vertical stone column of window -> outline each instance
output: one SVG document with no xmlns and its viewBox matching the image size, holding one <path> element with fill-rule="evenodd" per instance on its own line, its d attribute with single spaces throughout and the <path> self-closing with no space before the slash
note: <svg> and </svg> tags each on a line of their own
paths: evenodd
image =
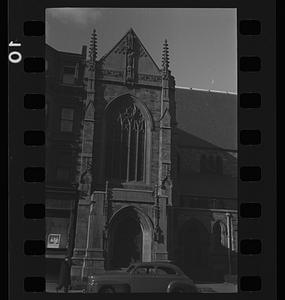
<svg viewBox="0 0 285 300">
<path fill-rule="evenodd" d="M 235 252 L 239 251 L 238 250 L 237 244 L 238 246 L 237 241 L 238 224 L 238 220 L 237 215 L 238 214 L 234 213 L 232 219 L 232 250 Z"/>
<path fill-rule="evenodd" d="M 238 241 L 238 218 L 237 213 L 235 213 L 233 214 L 232 223 L 232 240 L 233 262 L 233 274 L 237 274 L 237 263 Z"/>
<path fill-rule="evenodd" d="M 233 263 L 232 254 L 232 214 L 228 212 L 226 213 L 227 221 L 227 235 L 228 241 L 227 245 L 228 249 L 228 274 L 231 275 L 232 275 L 232 261 Z"/>
</svg>

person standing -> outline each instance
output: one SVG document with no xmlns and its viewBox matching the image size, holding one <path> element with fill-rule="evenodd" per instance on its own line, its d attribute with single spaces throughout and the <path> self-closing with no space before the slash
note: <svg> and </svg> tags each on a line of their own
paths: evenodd
<svg viewBox="0 0 285 300">
<path fill-rule="evenodd" d="M 71 283 L 70 273 L 71 265 L 70 259 L 66 257 L 62 263 L 61 266 L 59 280 L 58 285 L 56 288 L 57 293 L 58 291 L 58 290 L 62 289 L 62 287 L 64 288 L 64 292 L 67 293 L 70 285 Z"/>
</svg>

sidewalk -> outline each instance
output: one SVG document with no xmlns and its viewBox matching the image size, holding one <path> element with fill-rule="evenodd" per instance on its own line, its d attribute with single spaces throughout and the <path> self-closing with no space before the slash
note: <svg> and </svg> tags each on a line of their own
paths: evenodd
<svg viewBox="0 0 285 300">
<path fill-rule="evenodd" d="M 46 281 L 46 292 L 49 293 L 64 293 L 64 289 L 63 288 L 57 292 L 56 290 L 57 282 L 51 281 Z M 69 290 L 68 293 L 82 293 L 82 290 Z"/>
<path fill-rule="evenodd" d="M 196 284 L 196 285 L 199 289 L 201 293 L 236 293 L 237 291 L 237 285 L 224 282 L 226 283 L 210 283 Z M 49 293 L 64 293 L 62 288 L 60 291 L 56 292 L 56 289 L 57 283 L 52 281 L 46 281 L 46 292 Z M 69 290 L 68 293 L 82 293 L 82 290 Z"/>
<path fill-rule="evenodd" d="M 237 293 L 237 285 L 235 284 L 225 282 L 223 283 L 214 283 L 196 284 L 196 285 L 199 289 L 201 293 Z"/>
</svg>

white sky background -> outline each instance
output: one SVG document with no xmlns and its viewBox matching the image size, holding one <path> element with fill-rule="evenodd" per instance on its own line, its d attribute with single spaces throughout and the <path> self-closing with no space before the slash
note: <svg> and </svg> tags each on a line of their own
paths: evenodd
<svg viewBox="0 0 285 300">
<path fill-rule="evenodd" d="M 237 91 L 237 26 L 236 9 L 214 9 L 162 8 L 152 9 L 144 8 L 140 9 L 108 8 L 51 8 L 46 10 L 46 42 L 51 46 L 60 51 L 81 53 L 82 45 L 89 45 L 90 37 L 94 27 L 97 31 L 98 53 L 98 59 L 109 51 L 131 27 L 132 27 L 150 54 L 159 66 L 161 66 L 162 47 L 164 39 L 168 39 L 170 64 L 170 69 L 175 77 L 177 86 L 235 92 Z"/>
</svg>

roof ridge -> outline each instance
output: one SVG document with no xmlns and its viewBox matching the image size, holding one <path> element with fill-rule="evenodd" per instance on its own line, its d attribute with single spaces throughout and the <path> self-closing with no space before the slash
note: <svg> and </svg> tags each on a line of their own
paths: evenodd
<svg viewBox="0 0 285 300">
<path fill-rule="evenodd" d="M 197 91 L 211 92 L 215 93 L 219 93 L 230 94 L 237 95 L 237 93 L 236 92 L 224 91 L 217 90 L 205 89 L 197 88 L 187 87 L 177 86 L 176 84 L 175 88 L 185 89 Z"/>
</svg>

